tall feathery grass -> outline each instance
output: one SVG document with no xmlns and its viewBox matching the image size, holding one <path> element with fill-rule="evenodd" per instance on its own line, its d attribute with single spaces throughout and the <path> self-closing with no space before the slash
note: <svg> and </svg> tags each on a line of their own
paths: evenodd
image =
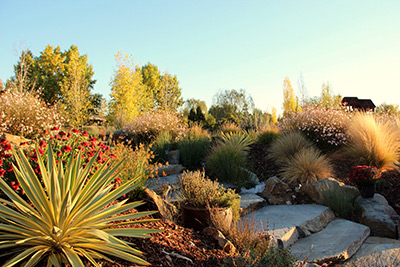
<svg viewBox="0 0 400 267">
<path fill-rule="evenodd" d="M 281 169 L 281 177 L 283 181 L 290 183 L 295 183 L 306 184 L 329 177 L 331 177 L 333 173 L 333 169 L 330 163 L 326 157 L 320 153 L 320 151 L 312 147 L 307 147 L 309 148 L 304 148 L 297 152 Z"/>
<path fill-rule="evenodd" d="M 297 131 L 293 131 L 281 135 L 273 141 L 269 150 L 268 158 L 273 160 L 279 164 L 284 164 L 289 160 L 298 152 L 302 149 L 311 147 L 312 143 L 307 139 L 301 133 Z"/>
<path fill-rule="evenodd" d="M 398 162 L 400 157 L 400 133 L 397 127 L 391 121 L 379 121 L 373 114 L 365 113 L 358 113 L 353 117 L 347 133 L 350 137 L 350 140 L 346 150 L 349 155 L 361 164 L 378 167 L 380 169 L 391 169 L 395 167 L 394 163 Z"/>
</svg>

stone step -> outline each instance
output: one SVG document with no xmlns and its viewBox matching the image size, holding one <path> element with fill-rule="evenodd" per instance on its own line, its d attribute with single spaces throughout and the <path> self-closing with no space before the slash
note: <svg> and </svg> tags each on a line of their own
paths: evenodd
<svg viewBox="0 0 400 267">
<path fill-rule="evenodd" d="M 164 165 L 155 169 L 155 176 L 163 177 L 164 176 L 168 176 L 181 173 L 184 169 L 184 168 L 182 165 L 178 164 L 171 164 L 167 165 Z"/>
<path fill-rule="evenodd" d="M 180 175 L 178 174 L 174 174 L 172 175 L 154 178 L 150 178 L 146 181 L 145 186 L 150 189 L 156 192 L 157 193 L 161 193 L 163 190 L 163 186 L 170 186 L 173 188 L 177 187 L 177 184 L 180 178 Z"/>
<path fill-rule="evenodd" d="M 327 207 L 321 205 L 311 204 L 304 204 L 300 205 L 270 205 L 254 211 L 243 217 L 242 220 L 247 221 L 251 224 L 254 219 L 255 231 L 262 232 L 268 235 L 272 235 L 274 241 L 285 248 L 295 243 L 300 238 L 319 231 L 324 228 L 327 224 L 335 218 L 334 213 Z"/>
<path fill-rule="evenodd" d="M 256 210 L 266 205 L 266 200 L 263 198 L 255 194 L 247 193 L 242 194 L 241 192 L 240 197 L 241 195 L 240 206 L 240 216 L 244 216 L 255 210 Z"/>
<path fill-rule="evenodd" d="M 400 240 L 378 237 L 369 236 L 364 243 L 354 256 L 346 262 L 343 266 L 348 267 L 362 267 L 373 266 L 377 267 L 396 266 L 400 266 Z"/>
<path fill-rule="evenodd" d="M 356 253 L 370 233 L 370 229 L 367 226 L 342 219 L 335 219 L 328 224 L 324 229 L 307 237 L 298 240 L 295 244 L 290 247 L 291 254 L 300 260 L 306 259 L 307 262 L 313 262 L 319 264 L 326 263 L 328 264 L 342 262 L 348 259 Z"/>
</svg>

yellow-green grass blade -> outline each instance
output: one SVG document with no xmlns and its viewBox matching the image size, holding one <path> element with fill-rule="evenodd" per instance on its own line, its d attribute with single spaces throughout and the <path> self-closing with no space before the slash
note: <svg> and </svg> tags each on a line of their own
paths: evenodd
<svg viewBox="0 0 400 267">
<path fill-rule="evenodd" d="M 63 247 L 62 250 L 66 256 L 68 260 L 71 264 L 72 266 L 77 267 L 84 267 L 84 265 L 80 258 L 73 249 L 68 249 L 70 248 Z"/>
<path fill-rule="evenodd" d="M 152 215 L 158 212 L 159 211 L 145 211 L 143 212 L 138 212 L 127 214 L 117 216 L 109 218 L 108 217 L 100 221 L 102 223 L 107 223 L 116 221 L 120 221 L 136 219 L 138 218 L 147 216 Z M 151 219 L 154 220 L 158 220 L 156 219 Z"/>
<path fill-rule="evenodd" d="M 146 223 L 154 222 L 160 220 L 158 219 L 146 219 L 144 220 L 127 221 L 125 222 L 113 223 L 112 226 L 117 226 L 130 225 Z M 162 232 L 161 230 L 160 232 Z"/>
<path fill-rule="evenodd" d="M 44 254 L 48 252 L 48 248 L 44 247 L 43 248 L 42 250 L 38 250 L 29 260 L 24 267 L 31 267 L 36 266 L 36 264 L 40 261 Z"/>
<path fill-rule="evenodd" d="M 9 267 L 14 266 L 25 259 L 25 258 L 29 256 L 37 251 L 39 251 L 42 249 L 39 247 L 40 248 L 35 247 L 29 248 L 28 248 L 21 253 L 12 258 L 3 265 Z"/>
<path fill-rule="evenodd" d="M 161 232 L 161 231 L 157 229 L 137 228 L 111 228 L 102 230 L 114 236 L 123 236 L 139 238 L 150 238 L 151 236 L 147 234 L 153 233 L 157 233 Z"/>
<path fill-rule="evenodd" d="M 61 257 L 59 256 L 57 257 L 56 255 L 52 253 L 49 257 L 48 260 L 47 266 L 51 267 L 53 266 L 57 267 L 61 267 Z"/>
</svg>

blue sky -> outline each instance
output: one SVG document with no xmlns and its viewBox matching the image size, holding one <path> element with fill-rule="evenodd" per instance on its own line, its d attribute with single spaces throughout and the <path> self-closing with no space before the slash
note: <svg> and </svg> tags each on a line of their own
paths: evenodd
<svg viewBox="0 0 400 267">
<path fill-rule="evenodd" d="M 213 95 L 220 89 L 244 89 L 252 96 L 257 107 L 270 113 L 272 106 L 281 109 L 283 98 L 282 88 L 284 78 L 288 75 L 296 92 L 299 78 L 302 72 L 309 96 L 319 96 L 323 82 L 329 81 L 335 93 L 345 96 L 357 96 L 361 98 L 371 98 L 377 106 L 382 103 L 400 104 L 399 92 L 400 62 L 400 0 L 371 1 L 367 0 L 336 1 L 316 0 L 247 1 L 227 0 L 197 1 L 183 0 L 168 1 L 164 0 L 132 1 L 44 1 L 0 0 L 0 78 L 4 81 L 13 75 L 13 66 L 17 61 L 22 47 L 30 49 L 34 55 L 39 55 L 46 45 L 60 46 L 63 51 L 76 44 L 81 54 L 87 54 L 89 62 L 93 65 L 97 82 L 94 91 L 108 98 L 111 91 L 109 84 L 115 68 L 114 55 L 119 51 L 132 55 L 138 64 L 152 63 L 178 77 L 184 99 L 193 98 L 204 100 L 211 106 Z"/>
</svg>

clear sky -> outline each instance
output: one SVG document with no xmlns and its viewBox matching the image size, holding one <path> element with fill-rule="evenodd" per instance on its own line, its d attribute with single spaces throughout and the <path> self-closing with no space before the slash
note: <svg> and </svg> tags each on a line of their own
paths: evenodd
<svg viewBox="0 0 400 267">
<path fill-rule="evenodd" d="M 119 51 L 132 55 L 139 64 L 150 62 L 178 77 L 184 99 L 193 98 L 205 100 L 209 108 L 213 95 L 220 89 L 244 89 L 252 96 L 257 107 L 270 112 L 273 106 L 280 110 L 282 106 L 283 96 L 282 90 L 284 78 L 288 75 L 296 92 L 301 72 L 310 97 L 320 95 L 322 83 L 329 81 L 336 94 L 372 99 L 376 105 L 383 103 L 400 104 L 400 0 L 394 0 L 245 0 L 168 0 L 117 1 L 88 0 L 82 1 L 0 0 L 0 78 L 5 82 L 13 73 L 13 65 L 17 62 L 21 49 L 29 49 L 37 56 L 48 44 L 61 47 L 62 51 L 66 50 L 72 45 L 77 45 L 81 54 L 87 54 L 89 62 L 93 65 L 96 81 L 94 91 L 108 98 L 111 91 L 109 84 L 115 68 L 114 55 Z"/>
</svg>

